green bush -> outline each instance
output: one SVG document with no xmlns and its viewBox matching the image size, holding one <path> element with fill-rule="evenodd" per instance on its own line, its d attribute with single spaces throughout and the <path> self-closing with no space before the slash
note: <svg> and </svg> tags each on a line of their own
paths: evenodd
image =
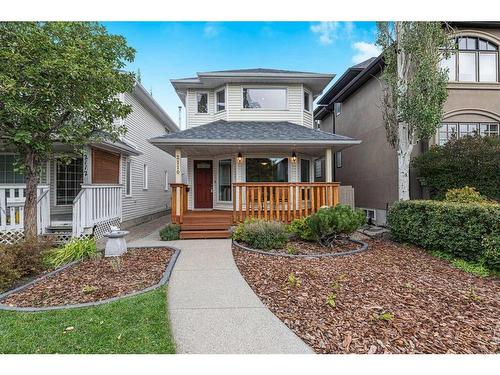
<svg viewBox="0 0 500 375">
<path fill-rule="evenodd" d="M 92 238 L 73 238 L 62 247 L 53 249 L 48 252 L 45 257 L 44 260 L 47 265 L 53 268 L 57 268 L 67 263 L 78 260 L 88 258 L 97 253 L 97 248 L 95 240 Z"/>
<path fill-rule="evenodd" d="M 333 207 L 322 208 L 312 215 L 306 218 L 305 222 L 314 239 L 318 240 L 323 237 L 329 235 L 348 235 L 354 232 L 366 223 L 366 214 L 361 210 L 352 210 L 349 206 L 343 205 L 337 205 Z"/>
<path fill-rule="evenodd" d="M 43 261 L 43 257 L 46 251 L 51 248 L 51 242 L 44 240 L 31 240 L 29 241 L 21 241 L 14 244 L 6 245 L 0 245 L 0 290 L 9 288 L 13 283 L 21 278 L 37 274 L 45 269 Z"/>
<path fill-rule="evenodd" d="M 422 184 L 428 187 L 432 199 L 443 199 L 448 190 L 468 186 L 475 187 L 479 193 L 490 199 L 500 201 L 500 137 L 487 137 L 475 136 L 452 139 L 442 146 L 433 146 L 425 153 L 413 159 L 412 166 L 416 168 L 417 175 Z"/>
<path fill-rule="evenodd" d="M 175 224 L 169 224 L 159 232 L 161 240 L 168 241 L 179 240 L 180 226 Z"/>
<path fill-rule="evenodd" d="M 313 233 L 308 226 L 306 221 L 306 217 L 298 219 L 296 219 L 291 222 L 287 227 L 287 231 L 292 234 L 303 240 L 308 241 L 312 241 L 316 238 L 315 237 Z"/>
<path fill-rule="evenodd" d="M 232 238 L 237 241 L 243 241 L 253 248 L 265 250 L 280 249 L 284 247 L 289 238 L 289 234 L 286 229 L 285 225 L 276 221 L 254 220 L 248 220 L 237 226 L 233 233 Z"/>
<path fill-rule="evenodd" d="M 488 202 L 487 198 L 482 196 L 476 189 L 466 186 L 465 187 L 456 189 L 452 189 L 448 190 L 445 194 L 445 201 L 449 202 L 466 203 L 470 203 L 474 202 L 479 203 L 484 203 Z"/>
<path fill-rule="evenodd" d="M 484 249 L 484 264 L 490 269 L 496 272 L 500 272 L 500 233 L 497 232 L 488 236 L 484 237 L 482 242 Z"/>
<path fill-rule="evenodd" d="M 500 219 L 500 205 L 495 204 L 461 203 L 438 201 L 418 200 L 420 201 L 407 201 L 395 203 L 388 213 L 388 225 L 395 239 L 399 241 L 411 243 L 430 250 L 439 250 L 449 254 L 454 257 L 474 261 L 481 261 L 485 254 L 485 248 L 483 244 L 483 238 L 493 234 L 498 235 Z"/>
</svg>

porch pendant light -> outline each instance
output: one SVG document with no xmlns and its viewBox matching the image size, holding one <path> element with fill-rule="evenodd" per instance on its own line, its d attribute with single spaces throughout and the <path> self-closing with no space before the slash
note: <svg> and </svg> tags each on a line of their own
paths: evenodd
<svg viewBox="0 0 500 375">
<path fill-rule="evenodd" d="M 240 163 L 242 162 L 242 157 L 243 159 L 241 152 L 239 152 L 237 156 L 237 160 L 239 164 Z"/>
<path fill-rule="evenodd" d="M 297 157 L 295 152 L 293 152 L 292 157 L 292 162 L 295 163 L 297 161 Z"/>
</svg>

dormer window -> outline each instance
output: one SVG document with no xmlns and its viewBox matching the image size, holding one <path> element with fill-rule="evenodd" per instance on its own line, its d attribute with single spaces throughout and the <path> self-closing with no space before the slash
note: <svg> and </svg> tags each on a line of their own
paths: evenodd
<svg viewBox="0 0 500 375">
<path fill-rule="evenodd" d="M 205 93 L 199 92 L 198 91 L 196 96 L 197 98 L 197 113 L 203 114 L 207 114 L 208 112 L 208 93 L 204 92 Z"/>
<path fill-rule="evenodd" d="M 470 82 L 498 82 L 498 46 L 484 39 L 475 37 L 458 37 L 456 40 L 456 49 L 448 58 L 441 61 L 441 66 L 448 69 L 449 81 Z"/>
<path fill-rule="evenodd" d="M 279 110 L 283 110 L 287 109 L 287 88 L 243 88 L 243 108 L 248 109 L 258 109 Z"/>
<path fill-rule="evenodd" d="M 223 89 L 216 92 L 216 112 L 222 111 L 226 109 L 226 101 L 225 90 Z"/>
</svg>

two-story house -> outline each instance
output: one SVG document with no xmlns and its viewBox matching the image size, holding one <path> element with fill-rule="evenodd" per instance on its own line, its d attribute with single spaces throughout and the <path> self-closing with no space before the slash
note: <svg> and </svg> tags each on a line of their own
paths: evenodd
<svg viewBox="0 0 500 375">
<path fill-rule="evenodd" d="M 181 238 L 228 237 L 228 224 L 250 217 L 254 217 L 288 221 L 315 211 L 324 205 L 333 205 L 339 201 L 339 186 L 334 181 L 332 173 L 332 153 L 360 143 L 357 139 L 321 131 L 313 128 L 313 101 L 332 79 L 334 75 L 270 69 L 247 69 L 198 73 L 196 78 L 175 79 L 171 81 L 185 108 L 187 128 L 182 131 L 150 139 L 152 143 L 177 159 L 176 182 L 173 186 L 172 221 L 181 224 Z M 326 172 L 322 182 L 315 181 L 314 161 L 322 158 L 326 161 Z M 182 184 L 181 158 L 187 158 L 187 184 Z"/>
<path fill-rule="evenodd" d="M 165 214 L 170 205 L 170 196 L 169 183 L 174 181 L 174 158 L 148 143 L 149 138 L 180 130 L 177 126 L 161 107 L 140 83 L 136 82 L 133 92 L 120 95 L 121 100 L 132 107 L 132 112 L 124 119 L 116 120 L 124 123 L 127 129 L 126 135 L 118 142 L 105 141 L 86 145 L 83 155 L 78 155 L 68 164 L 57 157 L 57 150 L 66 151 L 64 145 L 55 144 L 56 155 L 44 164 L 38 188 L 38 234 L 53 234 L 63 238 L 85 234 L 94 234 L 97 238 L 113 224 L 125 228 Z M 0 144 L 0 242 L 9 242 L 22 236 L 23 230 L 25 180 L 23 175 L 14 169 L 15 151 Z"/>
<path fill-rule="evenodd" d="M 365 209 L 368 215 L 378 224 L 385 224 L 387 207 L 398 199 L 398 168 L 396 151 L 387 143 L 381 108 L 382 89 L 380 75 L 384 67 L 383 57 L 379 56 L 349 68 L 319 100 L 315 113 L 315 119 L 322 130 L 362 140 L 362 146 L 339 152 L 335 155 L 334 172 L 336 181 L 353 186 L 356 193 L 356 206 Z M 444 106 L 444 113 L 441 126 L 433 138 L 416 146 L 412 155 L 414 156 L 426 151 L 431 144 L 443 144 L 453 136 L 460 137 L 475 133 L 483 135 L 499 135 L 500 111 L 499 52 L 500 42 L 500 22 L 453 22 L 454 33 L 451 37 L 455 39 L 457 48 L 449 59 L 441 62 L 449 71 L 448 98 Z M 414 171 L 410 169 L 410 195 L 412 199 L 424 198 L 427 194 L 420 184 Z"/>
</svg>

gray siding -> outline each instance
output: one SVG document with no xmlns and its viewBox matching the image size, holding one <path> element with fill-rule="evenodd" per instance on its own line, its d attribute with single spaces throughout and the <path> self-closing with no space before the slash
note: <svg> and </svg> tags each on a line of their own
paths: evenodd
<svg viewBox="0 0 500 375">
<path fill-rule="evenodd" d="M 133 112 L 124 120 L 128 130 L 125 138 L 133 143 L 143 155 L 131 157 L 132 177 L 132 197 L 125 196 L 125 185 L 123 191 L 123 222 L 166 210 L 167 204 L 170 208 L 170 190 L 165 192 L 165 171 L 168 170 L 169 182 L 175 182 L 175 159 L 171 156 L 149 143 L 147 139 L 165 134 L 166 130 L 158 119 L 151 114 L 133 95 L 125 94 L 125 103 L 133 106 Z M 143 189 L 143 164 L 148 164 L 149 186 L 147 190 Z M 122 171 L 121 182 L 125 184 L 126 157 L 122 157 Z"/>
</svg>

